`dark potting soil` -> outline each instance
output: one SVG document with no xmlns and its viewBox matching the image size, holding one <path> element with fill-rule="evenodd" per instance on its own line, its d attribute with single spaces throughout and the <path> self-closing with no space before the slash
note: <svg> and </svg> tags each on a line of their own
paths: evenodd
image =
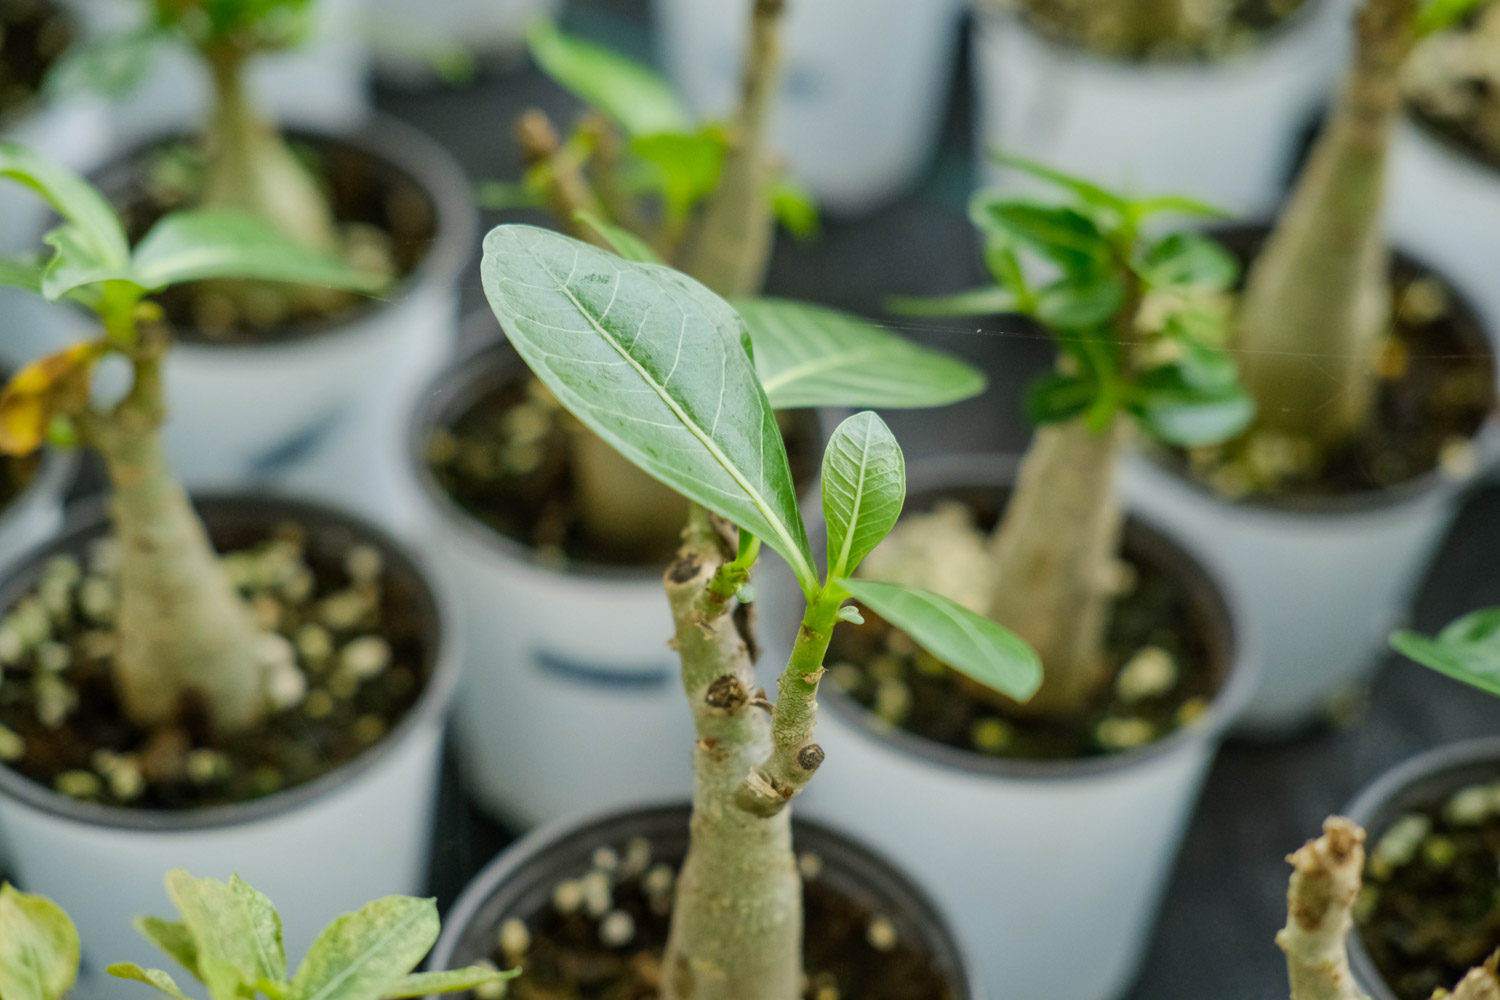
<svg viewBox="0 0 1500 1000">
<path fill-rule="evenodd" d="M 1238 442 L 1195 449 L 1179 457 L 1195 479 L 1231 499 L 1265 496 L 1293 505 L 1304 499 L 1344 496 L 1389 488 L 1441 469 L 1458 478 L 1472 472 L 1477 459 L 1470 441 L 1495 409 L 1495 360 L 1472 313 L 1459 307 L 1453 292 L 1440 277 L 1402 259 L 1393 266 L 1391 326 L 1377 366 L 1378 389 L 1370 425 L 1353 441 L 1324 455 L 1310 442 L 1254 430 Z M 1224 241 L 1246 260 L 1259 244 L 1235 240 Z"/>
<path fill-rule="evenodd" d="M 1443 142 L 1482 164 L 1500 171 L 1500 66 L 1492 54 L 1500 39 L 1500 5 L 1492 0 L 1479 6 L 1456 25 L 1422 41 L 1413 56 L 1406 80 L 1408 107 L 1418 123 Z"/>
<path fill-rule="evenodd" d="M 1468 788 L 1396 820 L 1369 852 L 1364 886 L 1356 908 L 1356 919 L 1364 946 L 1398 1000 L 1427 1000 L 1436 988 L 1452 989 L 1472 967 L 1482 964 L 1500 945 L 1500 787 L 1499 783 Z"/>
<path fill-rule="evenodd" d="M 1115 604 L 1108 633 L 1104 674 L 1091 699 L 1069 718 L 1039 718 L 1009 710 L 1002 700 L 983 697 L 959 674 L 920 648 L 905 634 L 862 606 L 865 625 L 836 629 L 827 657 L 830 680 L 871 712 L 875 720 L 944 745 L 999 758 L 1033 760 L 1079 759 L 1132 749 L 1159 740 L 1201 716 L 1219 688 L 1209 652 L 1181 583 L 1163 571 L 1134 562 L 1133 582 Z"/>
<path fill-rule="evenodd" d="M 1329 0 L 1228 0 L 1217 5 L 1213 22 L 1196 28 L 1192 35 L 1142 48 L 1104 33 L 1103 26 L 1086 17 L 1097 0 L 1004 0 L 1011 5 L 1018 6 L 1032 25 L 1043 35 L 1063 44 L 1083 48 L 1102 56 L 1140 61 L 1180 62 L 1197 60 L 1210 61 L 1232 57 L 1258 47 L 1266 35 L 1309 3 Z"/>
<path fill-rule="evenodd" d="M 521 975 L 508 983 L 504 1000 L 652 1000 L 660 993 L 661 965 L 669 928 L 677 863 L 652 862 L 649 842 L 638 838 L 625 845 L 596 852 L 593 868 L 555 886 L 551 905 L 542 913 L 506 920 L 497 931 L 492 961 L 504 968 L 521 967 Z M 902 940 L 891 920 L 853 901 L 819 881 L 820 858 L 805 853 L 798 859 L 804 882 L 804 958 L 806 973 L 805 1000 L 952 1000 L 952 988 L 919 945 Z"/>
<path fill-rule="evenodd" d="M 336 528 L 309 539 L 299 525 L 288 523 L 252 535 L 216 533 L 223 563 L 263 627 L 267 661 L 275 665 L 269 685 L 277 708 L 257 731 L 217 740 L 189 707 L 179 725 L 145 732 L 124 719 L 111 680 L 117 551 L 111 539 L 100 538 L 81 556 L 57 556 L 45 565 L 33 590 L 0 618 L 0 761 L 29 779 L 76 799 L 148 809 L 191 809 L 252 800 L 311 781 L 360 755 L 385 737 L 415 703 L 425 683 L 430 653 L 417 600 L 384 565 L 379 550 Z"/>
<path fill-rule="evenodd" d="M 393 285 L 412 274 L 425 257 L 437 233 L 437 206 L 415 180 L 381 159 L 354 146 L 321 137 L 291 135 L 292 150 L 319 181 L 339 227 L 344 255 L 350 262 L 389 276 Z M 154 297 L 165 310 L 176 337 L 188 342 L 220 344 L 270 343 L 310 336 L 365 309 L 380 308 L 380 304 L 357 294 L 273 283 L 198 282 L 170 288 Z M 101 185 L 121 211 L 131 242 L 141 239 L 163 214 L 195 206 L 204 181 L 203 159 L 195 144 L 173 139 L 138 150 L 104 173 Z"/>
<path fill-rule="evenodd" d="M 573 470 L 576 423 L 529 373 L 519 371 L 516 377 L 481 395 L 428 438 L 427 459 L 439 484 L 464 510 L 498 533 L 534 550 L 540 560 L 560 568 L 571 564 L 665 566 L 674 555 L 676 528 L 667 531 L 657 551 L 625 551 L 590 536 L 581 522 Z M 785 411 L 778 415 L 799 496 L 810 486 L 818 470 L 820 440 L 816 417 L 809 411 Z"/>
<path fill-rule="evenodd" d="M 40 92 L 47 73 L 76 37 L 76 27 L 72 17 L 57 3 L 47 0 L 0 0 L 0 121 L 34 102 Z"/>
</svg>

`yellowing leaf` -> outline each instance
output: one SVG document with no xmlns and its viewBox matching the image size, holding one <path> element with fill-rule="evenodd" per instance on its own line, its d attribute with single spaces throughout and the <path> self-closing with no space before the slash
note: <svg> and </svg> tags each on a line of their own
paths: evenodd
<svg viewBox="0 0 1500 1000">
<path fill-rule="evenodd" d="M 55 417 L 75 412 L 87 403 L 89 377 L 94 363 L 105 349 L 99 342 L 82 342 L 22 367 L 0 393 L 0 452 L 12 455 L 26 455 L 40 447 Z"/>
</svg>

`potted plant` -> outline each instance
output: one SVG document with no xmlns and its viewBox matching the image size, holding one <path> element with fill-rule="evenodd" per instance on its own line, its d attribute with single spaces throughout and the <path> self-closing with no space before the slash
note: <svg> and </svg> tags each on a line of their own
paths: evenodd
<svg viewBox="0 0 1500 1000">
<path fill-rule="evenodd" d="M 1414 51 L 1403 79 L 1407 108 L 1394 137 L 1391 153 L 1390 227 L 1394 237 L 1458 281 L 1474 296 L 1490 329 L 1500 322 L 1500 303 L 1483 262 L 1496 252 L 1495 232 L 1500 224 L 1500 142 L 1495 130 L 1500 72 L 1494 53 L 1500 49 L 1500 6 L 1481 3 L 1455 22 L 1427 33 Z"/>
<path fill-rule="evenodd" d="M 487 237 L 482 275 L 489 300 L 511 343 L 558 401 L 625 458 L 687 497 L 693 504 L 679 549 L 663 579 L 696 735 L 690 844 L 675 886 L 671 925 L 661 961 L 660 991 L 672 998 L 792 996 L 799 990 L 802 907 L 788 805 L 825 760 L 814 731 L 824 652 L 838 623 L 859 619 L 844 603 L 852 593 L 979 682 L 1025 699 L 1040 680 L 1035 656 L 1009 632 L 939 596 L 894 584 L 852 579 L 854 570 L 895 523 L 905 494 L 903 461 L 893 437 L 874 413 L 858 413 L 837 428 L 823 457 L 822 495 L 829 536 L 827 571 L 819 572 L 799 509 L 783 442 L 751 354 L 746 326 L 731 306 L 698 283 L 659 265 L 635 263 L 560 235 L 525 226 L 500 226 Z M 801 625 L 774 704 L 755 682 L 751 620 L 739 610 L 763 544 L 786 560 L 805 599 Z"/>
<path fill-rule="evenodd" d="M 1136 503 L 1192 540 L 1246 600 L 1247 625 L 1263 665 L 1262 687 L 1243 722 L 1248 731 L 1269 735 L 1291 733 L 1329 714 L 1368 677 L 1380 639 L 1403 612 L 1416 581 L 1455 512 L 1456 496 L 1494 446 L 1495 365 L 1489 340 L 1457 291 L 1414 261 L 1388 253 L 1380 224 L 1388 141 L 1403 108 L 1397 75 L 1427 19 L 1418 0 L 1367 0 L 1359 15 L 1358 44 L 1341 95 L 1284 212 L 1263 242 L 1253 230 L 1223 234 L 1251 263 L 1230 338 L 1260 415 L 1247 433 L 1224 445 L 1130 463 L 1127 490 Z"/>
<path fill-rule="evenodd" d="M 1252 679 L 1239 652 L 1239 626 L 1227 597 L 1187 550 L 1152 522 L 1129 520 L 1115 484 L 1120 455 L 1133 432 L 1177 442 L 1217 440 L 1238 432 L 1254 411 L 1221 344 L 1236 263 L 1210 240 L 1192 232 L 1146 236 L 1162 213 L 1206 211 L 1183 197 L 1128 198 L 1027 161 L 1007 161 L 1064 192 L 1056 203 L 981 191 L 971 205 L 997 285 L 950 299 L 897 302 L 908 313 L 1020 311 L 1034 316 L 1057 340 L 1062 360 L 1027 393 L 1027 413 L 1040 428 L 1020 464 L 962 455 L 913 468 L 913 510 L 865 564 L 871 572 L 935 590 L 1016 631 L 1039 652 L 1045 674 L 1040 692 L 1023 707 L 974 689 L 916 650 L 897 628 L 868 629 L 835 641 L 828 658 L 836 683 L 827 696 L 831 780 L 808 799 L 813 816 L 857 829 L 925 881 L 954 920 L 990 992 L 1102 999 L 1118 995 L 1136 971 L 1175 849 L 1222 731 L 1242 705 Z M 1087 961 L 1070 955 L 1078 939 L 1089 941 Z"/>
<path fill-rule="evenodd" d="M 734 106 L 745 64 L 741 57 L 752 22 L 745 14 L 748 7 L 786 18 L 781 91 L 772 128 L 792 175 L 830 212 L 845 215 L 865 214 L 912 188 L 931 159 L 951 85 L 963 4 L 949 0 L 917 5 L 896 2 L 868 3 L 742 2 L 728 12 L 683 0 L 656 0 L 653 8 L 663 60 L 674 85 L 696 115 L 713 120 Z M 856 21 L 861 25 L 859 45 L 845 45 L 848 26 Z"/>
<path fill-rule="evenodd" d="M 1134 186 L 1137 191 L 1187 190 L 1236 212 L 1263 213 L 1276 205 L 1306 127 L 1323 104 L 1343 47 L 1346 6 L 1338 0 L 1277 4 L 1230 0 L 979 0 L 974 45 L 977 98 L 977 133 L 981 149 L 1002 149 L 1073 172 L 1097 172 L 1100 164 L 1111 164 L 1105 183 Z M 1005 183 L 1025 183 L 1024 175 L 1002 174 Z"/>
<path fill-rule="evenodd" d="M 33 188 L 61 217 L 47 262 L 6 261 L 4 281 L 88 308 L 100 318 L 100 332 L 18 371 L 0 397 L 0 446 L 13 455 L 34 452 L 47 439 L 84 444 L 101 458 L 111 486 L 108 521 L 98 512 L 29 557 L 0 590 L 4 696 L 0 700 L 0 826 L 16 875 L 76 913 L 89 946 L 109 954 L 132 912 L 150 900 L 173 857 L 213 871 L 235 865 L 300 904 L 289 938 L 308 941 L 316 923 L 380 890 L 415 887 L 423 878 L 443 716 L 457 670 L 449 608 L 418 563 L 381 532 L 345 515 L 288 500 L 205 500 L 201 521 L 169 467 L 162 442 L 168 345 L 154 293 L 193 280 L 313 281 L 326 288 L 369 288 L 373 277 L 325 254 L 307 250 L 247 214 L 220 209 L 173 213 L 159 220 L 132 251 L 110 205 L 81 179 L 15 146 L 2 145 L 0 174 Z M 378 822 L 381 837 L 358 836 Z"/>
<path fill-rule="evenodd" d="M 412 426 L 410 467 L 423 494 L 432 537 L 464 585 L 471 657 L 455 726 L 469 791 L 487 810 L 523 826 L 576 811 L 675 795 L 689 778 L 688 761 L 678 750 L 690 733 L 675 694 L 671 658 L 660 642 L 669 621 L 659 598 L 656 567 L 674 551 L 687 504 L 668 489 L 634 468 L 564 411 L 504 343 L 487 347 L 435 379 Z M 598 105 L 565 142 L 539 115 L 529 115 L 520 127 L 533 164 L 525 180 L 526 193 L 552 207 L 559 225 L 639 260 L 669 259 L 741 294 L 754 292 L 769 248 L 769 233 L 739 242 L 733 218 L 770 230 L 772 204 L 759 141 L 714 128 L 695 130 L 668 87 L 642 66 L 541 25 L 530 36 L 535 56 L 549 72 Z M 920 349 L 867 322 L 828 309 L 771 299 L 736 299 L 756 345 L 756 363 L 786 434 L 799 487 L 805 492 L 817 473 L 817 455 L 827 434 L 812 406 L 936 406 L 978 393 L 984 382 L 975 370 L 934 352 Z M 766 608 L 791 584 L 773 570 L 758 585 Z M 645 196 L 626 196 L 623 181 L 643 173 L 653 185 Z M 768 628 L 768 655 L 778 655 L 783 634 Z M 599 625 L 591 630 L 568 627 L 580 613 Z M 701 152 L 715 168 L 700 178 Z M 479 319 L 492 340 L 494 317 Z"/>
<path fill-rule="evenodd" d="M 439 937 L 439 920 L 434 900 L 395 896 L 375 900 L 341 916 L 321 932 L 294 974 L 289 975 L 282 935 L 282 918 L 270 900 L 235 875 L 226 882 L 192 876 L 180 869 L 166 873 L 166 891 L 181 914 L 179 922 L 144 916 L 133 921 L 143 937 L 177 961 L 216 998 L 248 995 L 291 996 L 337 995 L 352 1000 L 393 1000 L 500 985 L 519 973 L 482 965 L 424 973 L 411 971 Z M 8 996 L 23 1000 L 62 1000 L 76 983 L 80 958 L 80 936 L 65 910 L 44 896 L 20 893 L 6 883 L 0 886 L 0 983 Z M 108 969 L 116 978 L 144 982 L 178 1000 L 186 998 L 169 973 L 130 962 L 115 962 Z"/>
<path fill-rule="evenodd" d="M 406 127 L 376 119 L 349 136 L 306 131 L 283 135 L 261 110 L 249 85 L 249 73 L 262 57 L 292 44 L 287 25 L 316 6 L 289 2 L 247 5 L 220 0 L 157 1 L 157 35 L 184 43 L 213 79 L 213 104 L 197 144 L 176 136 L 135 148 L 95 173 L 99 183 L 127 215 L 129 233 L 138 238 L 158 213 L 182 206 L 233 207 L 253 213 L 301 244 L 382 269 L 390 279 L 380 301 L 254 285 L 196 285 L 176 290 L 162 301 L 183 346 L 173 354 L 170 405 L 179 418 L 168 429 L 167 447 L 190 484 L 222 486 L 272 476 L 400 525 L 403 517 L 394 442 L 407 404 L 430 373 L 446 360 L 456 331 L 457 279 L 470 251 L 475 213 L 466 181 L 444 152 Z"/>
</svg>

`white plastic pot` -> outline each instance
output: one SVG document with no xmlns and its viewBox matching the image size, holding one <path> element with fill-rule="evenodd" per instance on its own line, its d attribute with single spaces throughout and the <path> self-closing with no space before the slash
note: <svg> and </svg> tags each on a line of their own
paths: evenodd
<svg viewBox="0 0 1500 1000">
<path fill-rule="evenodd" d="M 1481 313 L 1488 330 L 1500 329 L 1500 282 L 1495 281 L 1495 261 L 1500 258 L 1500 172 L 1440 138 L 1408 114 L 1395 135 L 1390 155 L 1388 204 L 1389 228 L 1392 238 L 1453 279 L 1466 293 Z"/>
<path fill-rule="evenodd" d="M 1205 200 L 1234 214 L 1269 212 L 1279 201 L 1304 132 L 1327 97 L 1347 47 L 1348 13 L 1344 0 L 1309 0 L 1308 7 L 1268 34 L 1259 49 L 1215 62 L 1145 63 L 1110 60 L 1045 39 L 1014 15 L 979 16 L 974 31 L 974 51 L 980 155 L 999 149 L 1141 195 L 1182 194 Z M 1012 171 L 999 172 L 1003 183 L 1021 183 Z"/>
<path fill-rule="evenodd" d="M 169 414 L 164 436 L 175 470 L 191 487 L 221 489 L 269 479 L 343 506 L 402 531 L 414 516 L 397 491 L 404 461 L 405 418 L 421 385 L 450 358 L 456 340 L 459 280 L 476 244 L 476 214 L 467 180 L 448 154 L 423 135 L 395 121 L 379 119 L 335 141 L 368 153 L 417 185 L 430 198 L 436 222 L 436 238 L 414 272 L 392 292 L 335 322 L 282 339 L 246 344 L 213 344 L 190 340 L 176 343 L 168 357 L 165 375 Z M 304 142 L 329 142 L 307 135 Z M 114 186 L 106 173 L 104 187 Z"/>
<path fill-rule="evenodd" d="M 522 53 L 525 31 L 531 21 L 556 16 L 562 0 L 365 0 L 364 20 L 374 44 L 375 67 L 382 78 L 401 84 L 426 84 L 437 78 L 432 58 L 454 48 L 480 56 L 514 57 Z"/>
<path fill-rule="evenodd" d="M 322 508 L 291 501 L 258 498 L 209 500 L 199 504 L 209 524 L 261 524 L 290 517 L 316 531 L 319 526 L 342 527 L 379 544 L 387 562 L 413 594 L 430 626 L 427 685 L 415 706 L 379 745 L 337 770 L 303 786 L 253 802 L 186 812 L 134 810 L 75 801 L 0 767 L 0 846 L 20 887 L 50 896 L 71 913 L 84 943 L 84 971 L 73 997 L 96 1000 L 119 994 L 118 982 L 104 975 L 105 965 L 121 960 L 160 966 L 164 959 L 131 928 L 137 915 L 174 916 L 162 880 L 174 867 L 225 880 L 236 872 L 271 898 L 281 911 L 289 954 L 295 961 L 331 919 L 387 893 L 418 894 L 425 888 L 444 716 L 457 681 L 459 646 L 450 593 L 432 590 L 435 577 L 373 528 Z M 45 557 L 61 548 L 76 548 L 105 531 L 98 511 L 57 545 L 38 555 L 25 571 L 12 577 L 6 592 L 12 599 L 38 572 Z"/>
<path fill-rule="evenodd" d="M 340 132 L 360 124 L 370 113 L 369 56 L 362 29 L 362 0 L 321 0 L 313 6 L 317 16 L 305 44 L 291 50 L 259 56 L 251 66 L 249 80 L 252 98 L 267 115 Z M 151 69 L 136 88 L 122 97 L 109 122 L 114 140 L 127 143 L 165 131 L 199 128 L 211 102 L 209 77 L 198 56 L 181 47 L 164 45 L 154 52 Z M 81 0 L 73 5 L 83 18 L 88 34 L 106 36 L 130 30 L 141 22 L 144 6 L 137 0 Z"/>
<path fill-rule="evenodd" d="M 839 215 L 868 212 L 913 185 L 931 158 L 942 123 L 956 56 L 962 6 L 950 0 L 819 0 L 788 4 L 784 35 L 784 85 L 775 111 L 774 147 L 786 160 L 794 177 L 810 189 L 822 208 Z M 704 117 L 722 119 L 731 114 L 739 98 L 744 49 L 750 25 L 751 1 L 655 0 L 654 11 L 660 33 L 663 61 L 674 84 L 694 112 Z"/>
<path fill-rule="evenodd" d="M 1138 970 L 1179 844 L 1222 733 L 1246 699 L 1253 684 L 1237 624 L 1223 593 L 1190 556 L 1154 531 L 1132 521 L 1126 547 L 1177 575 L 1187 586 L 1222 687 L 1204 717 L 1152 745 L 1124 753 L 1075 761 L 1010 761 L 949 747 L 884 724 L 832 684 L 824 686 L 816 737 L 827 757 L 798 806 L 800 813 L 857 833 L 920 881 L 951 920 L 964 950 L 974 957 L 987 992 L 996 998 L 1065 997 L 1069 1000 L 1113 1000 L 1124 992 Z M 963 456 L 912 468 L 913 493 L 968 486 L 995 496 L 1012 481 L 1014 463 Z"/>
</svg>

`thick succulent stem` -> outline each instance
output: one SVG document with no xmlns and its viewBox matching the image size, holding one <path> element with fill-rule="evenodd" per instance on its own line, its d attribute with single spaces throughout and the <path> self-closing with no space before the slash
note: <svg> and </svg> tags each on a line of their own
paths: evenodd
<svg viewBox="0 0 1500 1000">
<path fill-rule="evenodd" d="M 144 344 L 135 359 L 135 383 L 131 393 L 108 417 L 94 416 L 84 422 L 86 439 L 103 456 L 112 488 L 110 515 L 119 552 L 120 600 L 116 623 L 115 685 L 127 717 L 141 728 L 172 724 L 188 709 L 205 712 L 214 730 L 221 735 L 245 730 L 265 717 L 266 688 L 259 633 L 249 611 L 224 572 L 188 497 L 169 469 L 159 434 L 164 413 L 159 352 Z"/>
<path fill-rule="evenodd" d="M 1286 859 L 1295 867 L 1288 890 L 1288 921 L 1275 940 L 1286 955 L 1291 988 L 1291 1000 L 1369 1000 L 1355 984 L 1347 961 L 1346 940 L 1353 924 L 1352 909 L 1359 892 L 1364 864 L 1364 831 L 1347 818 L 1332 817 L 1325 821 L 1323 836 L 1309 842 Z"/>
<path fill-rule="evenodd" d="M 1413 19 L 1419 0 L 1367 0 L 1359 15 L 1356 52 L 1329 120 L 1283 214 L 1249 274 L 1234 337 L 1244 383 L 1257 402 L 1261 426 L 1309 438 L 1328 448 L 1346 441 L 1366 424 L 1374 399 L 1375 360 L 1388 318 L 1388 262 L 1380 222 L 1390 135 L 1403 105 L 1398 74 L 1414 43 Z"/>
<path fill-rule="evenodd" d="M 689 508 L 682 496 L 641 470 L 586 427 L 578 425 L 571 434 L 574 495 L 580 521 L 589 540 L 607 549 L 616 559 L 659 559 L 662 552 L 669 551 Z"/>
<path fill-rule="evenodd" d="M 1432 1000 L 1500 1000 L 1500 975 L 1497 975 L 1497 961 L 1500 961 L 1500 952 L 1489 958 L 1484 965 L 1471 970 L 1452 992 L 1441 990 L 1434 993 Z"/>
<path fill-rule="evenodd" d="M 1115 564 L 1122 534 L 1123 512 L 1115 490 L 1116 468 L 1128 425 L 1118 416 L 1102 433 L 1090 429 L 1082 418 L 1040 428 L 1022 463 L 1014 491 L 992 540 L 996 570 L 996 590 L 989 617 L 1016 632 L 1038 652 L 1043 666 L 1043 686 L 1020 711 L 1063 716 L 1080 708 L 1102 674 Z"/>
<path fill-rule="evenodd" d="M 794 1000 L 800 993 L 802 920 L 800 883 L 792 850 L 789 810 L 765 816 L 743 809 L 736 799 L 746 775 L 772 752 L 771 723 L 753 695 L 754 673 L 749 640 L 715 578 L 734 555 L 704 512 L 696 508 L 674 563 L 664 581 L 675 621 L 675 643 L 681 658 L 684 684 L 693 712 L 697 739 L 694 752 L 695 780 L 690 848 L 678 881 L 660 991 L 663 1000 Z"/>
<path fill-rule="evenodd" d="M 724 297 L 741 297 L 756 294 L 762 285 L 771 250 L 774 226 L 768 195 L 773 172 L 768 150 L 770 121 L 781 82 L 782 49 L 781 30 L 785 0 L 754 0 L 750 42 L 747 52 L 741 101 L 730 130 L 729 146 L 718 187 L 708 199 L 685 270 Z"/>
<path fill-rule="evenodd" d="M 254 215 L 304 246 L 332 253 L 340 249 L 338 232 L 332 212 L 316 181 L 297 159 L 273 126 L 256 112 L 246 93 L 244 75 L 247 55 L 227 44 L 205 53 L 212 74 L 214 89 L 214 109 L 207 136 L 208 155 L 207 176 L 202 202 L 205 207 L 238 209 Z"/>
</svg>

